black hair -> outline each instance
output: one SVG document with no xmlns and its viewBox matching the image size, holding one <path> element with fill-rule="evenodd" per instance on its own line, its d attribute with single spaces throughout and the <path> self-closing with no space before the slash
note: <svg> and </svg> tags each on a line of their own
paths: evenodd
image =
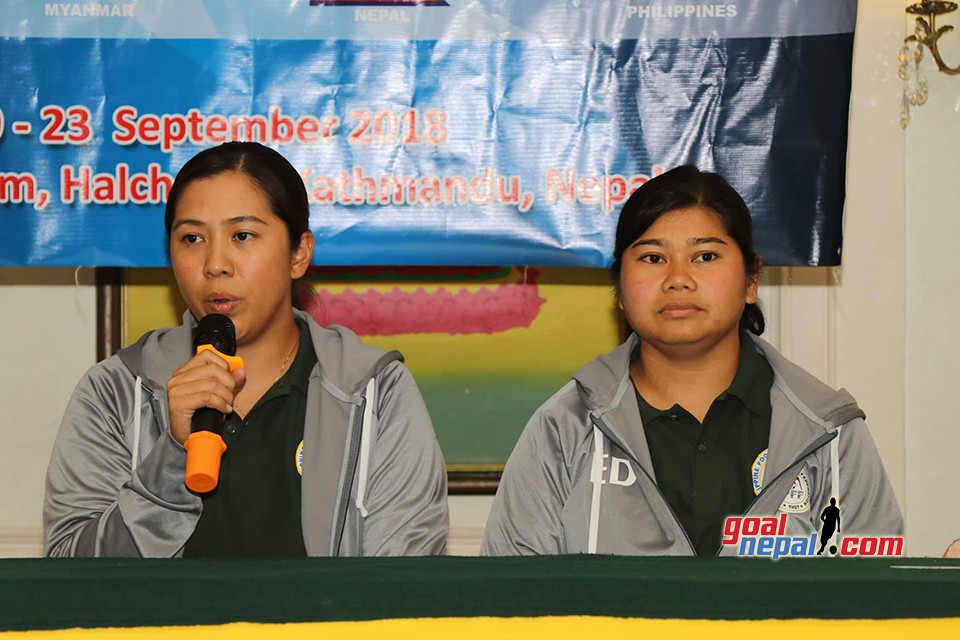
<svg viewBox="0 0 960 640">
<path fill-rule="evenodd" d="M 250 178 L 258 187 L 265 197 L 271 212 L 284 222 L 288 232 L 291 251 L 299 245 L 303 233 L 309 230 L 309 204 L 307 194 L 302 178 L 293 166 L 277 151 L 255 142 L 228 142 L 215 147 L 205 149 L 186 162 L 178 173 L 168 195 L 165 212 L 165 228 L 169 239 L 177 204 L 185 188 L 197 180 L 213 177 L 223 173 L 234 172 Z"/>
<path fill-rule="evenodd" d="M 184 190 L 195 181 L 216 176 L 224 173 L 233 172 L 246 176 L 255 183 L 264 196 L 272 213 L 282 220 L 287 228 L 291 252 L 299 246 L 303 233 L 309 231 L 309 201 L 302 178 L 290 162 L 278 152 L 259 143 L 234 141 L 203 150 L 187 161 L 179 171 L 169 192 L 165 210 L 165 229 L 169 240 L 177 205 Z M 301 308 L 296 281 L 291 286 L 291 295 L 293 307 Z"/>
<path fill-rule="evenodd" d="M 726 232 L 737 244 L 743 256 L 746 273 L 751 277 L 759 275 L 761 260 L 754 247 L 752 219 L 748 207 L 734 188 L 719 174 L 701 171 L 696 166 L 684 165 L 671 170 L 646 182 L 633 193 L 622 207 L 617 228 L 613 262 L 610 269 L 618 294 L 623 253 L 663 215 L 676 210 L 701 205 L 717 214 Z M 740 319 L 739 327 L 760 336 L 764 330 L 765 322 L 759 305 L 746 304 Z"/>
</svg>

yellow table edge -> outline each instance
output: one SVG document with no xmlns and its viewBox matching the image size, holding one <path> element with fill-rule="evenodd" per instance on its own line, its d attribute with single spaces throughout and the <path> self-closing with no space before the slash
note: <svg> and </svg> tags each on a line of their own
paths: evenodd
<svg viewBox="0 0 960 640">
<path fill-rule="evenodd" d="M 960 618 L 846 619 L 809 619 L 721 620 L 623 618 L 583 616 L 503 617 L 394 619 L 367 621 L 266 624 L 241 622 L 221 625 L 114 628 L 79 628 L 50 631 L 26 631 L 0 632 L 0 640 L 57 638 L 67 640 L 108 639 L 134 639 L 199 640 L 213 637 L 252 640 L 271 638 L 295 640 L 320 637 L 353 640 L 381 640 L 385 638 L 415 638 L 419 640 L 473 640 L 546 638 L 550 640 L 586 640 L 590 638 L 631 637 L 653 638 L 741 640 L 748 637 L 795 638 L 829 637 L 841 640 L 902 640 L 907 637 L 921 637 L 925 640 L 960 637 Z"/>
</svg>

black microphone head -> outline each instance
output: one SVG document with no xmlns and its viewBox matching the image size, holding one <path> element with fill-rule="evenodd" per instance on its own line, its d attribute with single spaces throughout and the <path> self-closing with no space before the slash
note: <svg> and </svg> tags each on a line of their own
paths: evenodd
<svg viewBox="0 0 960 640">
<path fill-rule="evenodd" d="M 228 316 L 221 314 L 207 314 L 199 322 L 194 335 L 194 349 L 202 345 L 209 344 L 225 355 L 232 356 L 236 354 L 236 338 L 235 327 L 232 321 Z"/>
</svg>

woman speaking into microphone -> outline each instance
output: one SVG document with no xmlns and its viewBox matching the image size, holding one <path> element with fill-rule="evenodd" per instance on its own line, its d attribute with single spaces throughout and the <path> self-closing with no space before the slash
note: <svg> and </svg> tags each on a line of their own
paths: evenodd
<svg viewBox="0 0 960 640">
<path fill-rule="evenodd" d="M 399 353 L 366 346 L 348 328 L 319 326 L 306 314 L 293 308 L 293 282 L 307 271 L 314 251 L 306 192 L 300 175 L 279 153 L 256 143 L 233 142 L 203 151 L 183 165 L 168 195 L 165 218 L 171 264 L 187 310 L 182 327 L 150 331 L 134 344 L 93 367 L 80 382 L 67 407 L 48 467 L 44 510 L 45 552 L 52 556 L 304 556 L 421 555 L 442 553 L 448 526 L 445 467 L 424 402 Z M 226 449 L 210 485 L 185 483 L 190 433 L 202 429 L 219 431 Z M 224 316 L 233 327 L 237 360 L 197 342 L 197 322 L 214 315 Z M 224 417 L 210 425 L 210 409 Z"/>
</svg>

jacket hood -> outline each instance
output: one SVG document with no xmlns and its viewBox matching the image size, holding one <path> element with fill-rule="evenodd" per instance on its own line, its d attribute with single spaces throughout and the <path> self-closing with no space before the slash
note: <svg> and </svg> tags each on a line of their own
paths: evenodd
<svg viewBox="0 0 960 640">
<path fill-rule="evenodd" d="M 577 383 L 577 389 L 584 406 L 597 415 L 602 415 L 619 404 L 628 386 L 632 387 L 629 372 L 630 355 L 639 343 L 637 335 L 632 332 L 627 340 L 611 352 L 599 356 L 574 373 L 572 377 Z"/>
<path fill-rule="evenodd" d="M 294 316 L 308 325 L 319 364 L 321 383 L 344 400 L 356 401 L 367 381 L 389 363 L 395 360 L 404 361 L 399 351 L 387 351 L 363 344 L 355 333 L 346 327 L 335 325 L 325 328 L 321 327 L 305 312 L 294 309 Z M 183 314 L 183 325 L 170 329 L 165 328 L 148 332 L 135 343 L 119 351 L 118 356 L 133 374 L 142 378 L 146 384 L 155 390 L 163 390 L 172 373 L 189 359 L 193 351 L 192 335 L 197 323 L 189 309 Z"/>
<path fill-rule="evenodd" d="M 853 396 L 845 389 L 835 390 L 780 354 L 773 346 L 759 337 L 748 334 L 759 352 L 766 358 L 774 372 L 776 385 L 780 387 L 795 406 L 810 419 L 821 424 L 827 430 L 833 429 L 857 418 L 866 418 L 865 414 Z"/>
<path fill-rule="evenodd" d="M 751 334 L 747 334 L 755 347 L 767 360 L 774 372 L 775 382 L 799 411 L 828 430 L 857 418 L 866 417 L 852 396 L 845 389 L 835 390 L 784 357 L 768 342 Z M 590 411 L 601 416 L 618 405 L 626 391 L 632 391 L 632 383 L 629 374 L 630 356 L 640 341 L 636 334 L 632 334 L 625 342 L 609 353 L 600 356 L 583 367 L 573 375 L 581 400 Z"/>
</svg>

